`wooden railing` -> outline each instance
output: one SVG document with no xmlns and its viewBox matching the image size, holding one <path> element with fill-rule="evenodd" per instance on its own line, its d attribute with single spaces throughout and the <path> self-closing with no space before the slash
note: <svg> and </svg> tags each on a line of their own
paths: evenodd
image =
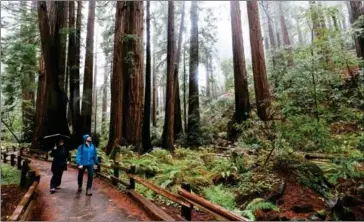
<svg viewBox="0 0 364 222">
<path fill-rule="evenodd" d="M 186 220 L 190 221 L 193 220 L 192 215 L 192 211 L 195 206 L 213 215 L 220 220 L 231 221 L 247 221 L 247 219 L 239 216 L 222 207 L 203 198 L 195 194 L 191 193 L 191 189 L 189 183 L 182 183 L 181 187 L 178 191 L 178 194 L 173 193 L 154 184 L 136 175 L 136 167 L 132 166 L 128 168 L 122 166 L 117 162 L 111 165 L 102 164 L 102 160 L 99 156 L 100 165 L 96 171 L 97 176 L 115 186 L 122 185 L 127 188 L 127 193 L 133 198 L 150 214 L 159 220 L 171 221 L 174 220 L 172 217 L 159 208 L 153 203 L 135 191 L 135 187 L 136 183 L 142 185 L 169 200 L 180 205 L 181 207 L 181 211 L 180 220 Z M 34 152 L 32 156 L 33 157 L 50 161 L 47 153 L 40 154 L 40 153 L 34 155 Z M 127 181 L 120 179 L 120 174 L 121 172 L 126 174 L 130 181 Z M 102 173 L 101 169 L 108 169 L 113 171 L 112 175 Z M 72 167 L 76 168 L 76 164 L 71 164 Z M 73 160 L 76 156 L 72 156 Z"/>
<path fill-rule="evenodd" d="M 9 160 L 11 166 L 16 167 L 21 170 L 20 187 L 23 189 L 28 189 L 26 193 L 21 200 L 17 206 L 13 213 L 9 219 L 9 221 L 27 221 L 31 218 L 32 214 L 35 204 L 37 196 L 36 190 L 40 180 L 40 175 L 38 170 L 30 166 L 30 160 L 22 156 L 20 152 L 16 153 L 16 149 L 14 148 L 12 149 L 5 149 L 1 153 L 2 162 L 6 164 Z"/>
</svg>

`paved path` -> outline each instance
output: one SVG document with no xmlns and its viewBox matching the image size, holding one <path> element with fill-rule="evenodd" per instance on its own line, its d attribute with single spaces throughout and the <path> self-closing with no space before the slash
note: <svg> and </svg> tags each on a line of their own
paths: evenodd
<svg viewBox="0 0 364 222">
<path fill-rule="evenodd" d="M 102 181 L 98 179 L 94 179 L 93 188 L 93 196 L 85 196 L 85 187 L 81 193 L 77 193 L 77 170 L 69 168 L 64 172 L 62 180 L 61 189 L 54 194 L 50 194 L 49 189 L 49 185 L 52 174 L 50 170 L 51 164 L 47 162 L 32 159 L 31 164 L 40 170 L 41 178 L 38 188 L 39 198 L 39 206 L 38 211 L 40 215 L 38 219 L 44 221 L 56 220 L 89 221 L 104 221 L 127 220 L 131 221 L 142 220 L 151 220 L 128 196 Z M 84 181 L 84 187 L 87 180 L 85 176 Z"/>
</svg>

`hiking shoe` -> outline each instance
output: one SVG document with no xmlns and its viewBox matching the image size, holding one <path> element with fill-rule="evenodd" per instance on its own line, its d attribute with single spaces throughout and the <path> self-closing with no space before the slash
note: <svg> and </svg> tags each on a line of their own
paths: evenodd
<svg viewBox="0 0 364 222">
<path fill-rule="evenodd" d="M 82 187 L 80 186 L 79 186 L 77 191 L 80 192 L 82 191 Z"/>
<path fill-rule="evenodd" d="M 87 189 L 86 191 L 86 195 L 89 196 L 93 195 L 92 194 L 91 189 Z"/>
<path fill-rule="evenodd" d="M 51 194 L 54 194 L 55 193 L 55 189 L 53 187 L 50 191 Z"/>
<path fill-rule="evenodd" d="M 54 189 L 61 189 L 59 186 Z"/>
</svg>

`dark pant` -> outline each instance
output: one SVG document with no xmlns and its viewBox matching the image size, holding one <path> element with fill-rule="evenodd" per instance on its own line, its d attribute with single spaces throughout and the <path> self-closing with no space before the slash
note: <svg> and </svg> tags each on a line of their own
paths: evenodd
<svg viewBox="0 0 364 222">
<path fill-rule="evenodd" d="M 52 179 L 51 177 L 50 188 L 52 189 L 57 187 L 60 186 L 62 178 L 63 172 L 64 171 L 63 168 L 58 167 L 52 170 L 53 174 Z"/>
<path fill-rule="evenodd" d="M 83 168 L 81 169 L 79 169 L 78 176 L 78 183 L 79 187 L 82 187 L 83 180 L 83 176 L 86 169 L 87 169 L 88 180 L 87 181 L 87 189 L 89 189 L 93 186 L 92 185 L 94 170 L 94 166 L 92 165 L 86 165 L 88 166 L 83 166 Z"/>
</svg>

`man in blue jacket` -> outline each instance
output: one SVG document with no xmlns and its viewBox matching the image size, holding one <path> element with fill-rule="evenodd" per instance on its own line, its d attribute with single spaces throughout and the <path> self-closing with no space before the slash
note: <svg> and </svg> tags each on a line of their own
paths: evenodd
<svg viewBox="0 0 364 222">
<path fill-rule="evenodd" d="M 99 165 L 96 147 L 94 146 L 92 142 L 92 138 L 88 135 L 84 135 L 83 138 L 83 144 L 79 146 L 77 151 L 76 158 L 76 165 L 77 163 L 79 169 L 78 176 L 78 191 L 81 192 L 82 190 L 83 176 L 86 169 L 87 169 L 88 175 L 86 194 L 86 195 L 91 196 L 92 194 L 91 192 L 92 184 L 94 169 L 94 165 Z"/>
</svg>

